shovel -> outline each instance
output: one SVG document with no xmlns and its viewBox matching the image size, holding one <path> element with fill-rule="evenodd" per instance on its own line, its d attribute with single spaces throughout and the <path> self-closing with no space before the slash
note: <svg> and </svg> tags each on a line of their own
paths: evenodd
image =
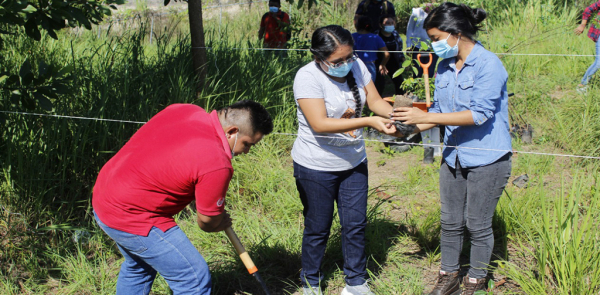
<svg viewBox="0 0 600 295">
<path fill-rule="evenodd" d="M 226 234 L 233 245 L 245 266 L 250 274 L 253 275 L 260 284 L 263 290 L 266 295 L 271 295 L 265 283 L 260 276 L 257 268 L 241 243 L 238 237 L 231 227 L 230 227 L 225 230 Z"/>
<path fill-rule="evenodd" d="M 429 72 L 429 66 L 431 65 L 432 61 L 432 54 L 428 52 L 429 62 L 425 64 L 421 62 L 421 54 L 417 54 L 417 59 L 423 70 L 423 74 L 425 83 L 426 101 L 426 105 L 428 109 L 431 106 L 430 97 Z"/>
</svg>

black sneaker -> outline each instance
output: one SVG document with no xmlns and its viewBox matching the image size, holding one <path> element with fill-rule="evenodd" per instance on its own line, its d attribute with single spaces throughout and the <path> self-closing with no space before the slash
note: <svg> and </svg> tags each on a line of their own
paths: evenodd
<svg viewBox="0 0 600 295">
<path fill-rule="evenodd" d="M 438 276 L 437 281 L 433 289 L 428 295 L 457 295 L 461 294 L 460 284 L 460 280 L 458 272 L 447 273 L 441 270 Z"/>
<path fill-rule="evenodd" d="M 477 291 L 487 291 L 487 278 L 482 278 L 478 279 L 474 278 L 469 278 L 467 274 L 463 279 L 462 295 L 472 295 Z"/>
</svg>

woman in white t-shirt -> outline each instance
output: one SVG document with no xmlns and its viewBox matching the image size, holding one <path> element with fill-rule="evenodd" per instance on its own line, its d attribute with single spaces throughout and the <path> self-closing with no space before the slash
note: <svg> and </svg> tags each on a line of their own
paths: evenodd
<svg viewBox="0 0 600 295">
<path fill-rule="evenodd" d="M 394 135 L 396 130 L 389 118 L 392 108 L 377 92 L 367 67 L 356 56 L 353 50 L 353 39 L 349 31 L 336 24 L 316 29 L 312 37 L 311 51 L 315 59 L 300 69 L 296 75 L 293 89 L 298 108 L 297 113 L 299 124 L 298 136 L 292 150 L 296 183 L 304 208 L 305 226 L 302 247 L 302 266 L 301 277 L 304 294 L 322 294 L 319 286 L 323 277 L 320 269 L 333 219 L 334 203 L 337 203 L 341 229 L 346 286 L 341 294 L 372 294 L 367 284 L 366 257 L 364 253 L 368 182 L 367 162 L 362 127 L 370 127 L 387 134 Z M 361 117 L 363 106 L 367 103 L 372 112 L 380 116 Z"/>
</svg>

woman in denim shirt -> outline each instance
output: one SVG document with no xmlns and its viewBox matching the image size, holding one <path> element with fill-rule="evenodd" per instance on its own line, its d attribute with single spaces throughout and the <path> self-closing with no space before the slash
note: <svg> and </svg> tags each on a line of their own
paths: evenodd
<svg viewBox="0 0 600 295">
<path fill-rule="evenodd" d="M 436 86 L 434 96 L 435 100 L 428 113 L 415 108 L 397 108 L 392 116 L 394 120 L 417 125 L 416 133 L 439 125 L 445 125 L 443 159 L 440 170 L 441 225 L 441 267 L 436 284 L 430 294 L 460 294 L 459 257 L 462 249 L 465 225 L 469 232 L 471 240 L 470 267 L 468 274 L 462 281 L 462 295 L 486 289 L 487 281 L 487 271 L 494 243 L 492 219 L 496 206 L 510 175 L 512 150 L 508 119 L 508 99 L 506 87 L 508 75 L 500 60 L 474 39 L 486 14 L 483 9 L 472 9 L 466 6 L 446 2 L 432 11 L 426 19 L 424 26 L 431 40 L 434 51 L 443 59 L 437 67 Z"/>
</svg>

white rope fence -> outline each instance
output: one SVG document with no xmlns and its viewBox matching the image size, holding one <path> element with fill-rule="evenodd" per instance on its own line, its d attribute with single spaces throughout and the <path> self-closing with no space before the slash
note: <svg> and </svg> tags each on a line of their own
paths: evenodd
<svg viewBox="0 0 600 295">
<path fill-rule="evenodd" d="M 250 48 L 252 47 L 244 48 L 238 47 L 226 48 L 204 47 L 190 47 L 193 49 L 206 49 L 211 50 L 215 49 L 224 50 L 245 50 L 268 51 L 311 51 L 308 49 L 282 48 Z M 549 57 L 553 56 L 560 57 L 594 57 L 597 55 L 573 54 L 547 54 L 525 53 L 493 53 L 500 56 L 545 56 Z M 434 54 L 433 52 L 425 51 L 392 51 L 370 50 L 353 50 L 356 52 L 374 52 L 381 53 L 379 52 L 400 53 L 428 54 Z"/>
<path fill-rule="evenodd" d="M 546 153 L 543 152 L 527 151 L 507 150 L 483 148 L 452 146 L 447 145 L 442 147 L 448 148 L 492 151 L 511 152 L 517 154 L 524 154 L 559 157 L 575 158 L 600 160 L 599 156 L 576 155 L 572 154 Z M 111 119 L 77 116 L 72 116 L 52 114 L 47 114 L 26 112 L 6 111 L 0 111 L 0 113 L 12 114 L 26 116 L 35 116 L 50 117 L 68 119 L 88 120 L 97 121 L 112 122 L 138 124 L 144 124 L 147 122 L 125 120 Z M 388 140 L 383 140 L 365 139 L 361 139 L 366 142 L 380 142 L 385 143 L 418 146 L 436 147 L 442 145 L 418 143 L 399 142 Z M 274 135 L 289 136 L 297 137 L 302 135 L 295 133 L 287 133 L 273 132 Z M 313 137 L 324 138 L 328 138 L 333 139 L 338 137 L 315 135 Z"/>
</svg>

